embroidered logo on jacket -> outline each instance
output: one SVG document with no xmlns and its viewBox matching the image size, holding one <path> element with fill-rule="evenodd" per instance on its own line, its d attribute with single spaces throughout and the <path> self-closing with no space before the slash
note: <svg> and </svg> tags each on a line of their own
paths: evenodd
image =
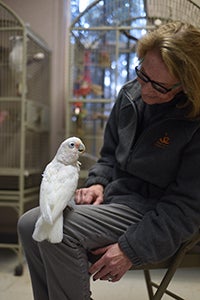
<svg viewBox="0 0 200 300">
<path fill-rule="evenodd" d="M 168 147 L 170 143 L 170 139 L 168 135 L 168 133 L 164 133 L 166 134 L 164 136 L 159 138 L 154 144 L 155 146 L 160 148 L 164 148 Z"/>
</svg>

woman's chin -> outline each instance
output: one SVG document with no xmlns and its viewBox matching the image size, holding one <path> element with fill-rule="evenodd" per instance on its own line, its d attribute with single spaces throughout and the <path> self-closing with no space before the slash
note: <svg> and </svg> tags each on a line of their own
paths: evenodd
<svg viewBox="0 0 200 300">
<path fill-rule="evenodd" d="M 147 104 L 151 105 L 161 103 L 161 101 L 158 101 L 160 100 L 153 98 L 155 97 L 143 96 L 142 95 L 143 102 L 145 102 Z"/>
</svg>

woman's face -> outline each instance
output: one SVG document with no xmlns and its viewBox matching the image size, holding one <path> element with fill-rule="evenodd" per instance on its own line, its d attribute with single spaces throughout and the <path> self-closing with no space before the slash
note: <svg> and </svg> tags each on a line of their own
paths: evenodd
<svg viewBox="0 0 200 300">
<path fill-rule="evenodd" d="M 144 75 L 145 74 L 151 80 L 168 89 L 173 89 L 165 94 L 163 94 L 157 90 L 152 86 L 151 82 L 145 82 L 138 77 L 138 81 L 141 85 L 141 92 L 143 101 L 148 104 L 159 104 L 168 102 L 172 100 L 176 94 L 182 90 L 182 86 L 177 78 L 170 74 L 168 69 L 164 63 L 158 51 L 152 50 L 146 54 L 144 59 L 141 64 L 140 69 Z"/>
</svg>

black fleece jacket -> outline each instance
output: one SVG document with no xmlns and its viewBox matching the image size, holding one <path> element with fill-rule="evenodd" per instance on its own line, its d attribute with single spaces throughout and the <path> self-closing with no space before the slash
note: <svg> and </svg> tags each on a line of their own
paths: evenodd
<svg viewBox="0 0 200 300">
<path fill-rule="evenodd" d="M 86 186 L 101 184 L 105 187 L 104 192 L 104 203 L 117 203 L 124 204 L 141 213 L 143 217 L 140 222 L 129 227 L 127 231 L 119 238 L 119 245 L 135 266 L 140 266 L 161 261 L 173 255 L 181 244 L 192 236 L 200 228 L 200 120 L 187 118 L 187 107 L 183 106 L 186 96 L 182 93 L 178 94 L 172 101 L 163 104 L 147 105 L 141 100 L 140 84 L 135 80 L 126 84 L 121 90 L 107 122 L 101 156 L 97 163 L 90 170 Z"/>
</svg>

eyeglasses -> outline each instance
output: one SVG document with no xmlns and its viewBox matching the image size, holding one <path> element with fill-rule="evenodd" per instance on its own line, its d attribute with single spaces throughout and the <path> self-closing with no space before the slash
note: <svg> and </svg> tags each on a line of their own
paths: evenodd
<svg viewBox="0 0 200 300">
<path fill-rule="evenodd" d="M 176 88 L 182 84 L 180 82 L 175 84 L 170 88 L 167 88 L 163 86 L 155 81 L 151 80 L 146 74 L 139 69 L 139 66 L 136 66 L 135 68 L 136 74 L 138 77 L 139 78 L 146 83 L 149 82 L 150 82 L 153 88 L 157 91 L 163 94 L 165 94 Z"/>
</svg>

